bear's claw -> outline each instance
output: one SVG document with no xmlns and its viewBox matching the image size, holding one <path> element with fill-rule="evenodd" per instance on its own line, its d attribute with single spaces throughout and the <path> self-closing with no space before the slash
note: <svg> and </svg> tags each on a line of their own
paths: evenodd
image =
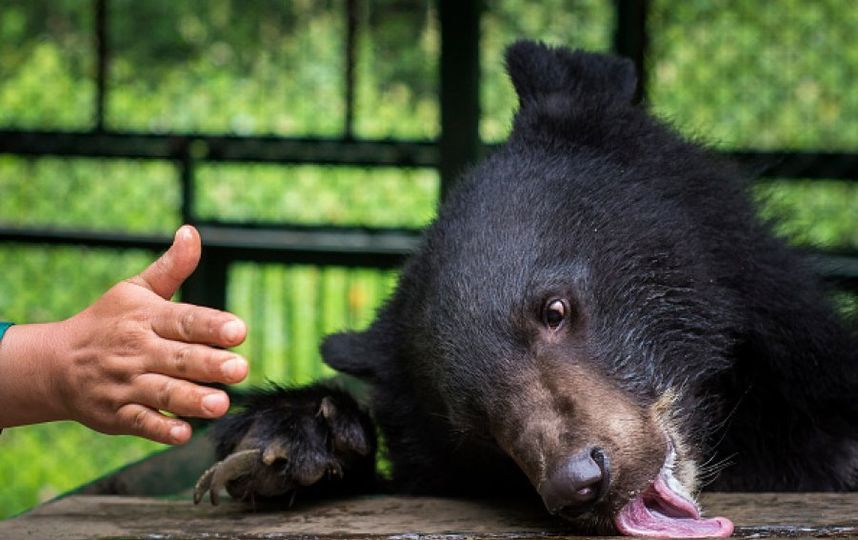
<svg viewBox="0 0 858 540">
<path fill-rule="evenodd" d="M 207 492 L 209 493 L 211 505 L 219 505 L 219 493 L 229 481 L 244 476 L 252 476 L 259 464 L 267 458 L 266 464 L 272 463 L 273 459 L 269 457 L 270 446 L 264 453 L 258 449 L 240 451 L 228 456 L 205 471 L 196 482 L 194 489 L 193 500 L 195 505 L 200 502 Z"/>
</svg>

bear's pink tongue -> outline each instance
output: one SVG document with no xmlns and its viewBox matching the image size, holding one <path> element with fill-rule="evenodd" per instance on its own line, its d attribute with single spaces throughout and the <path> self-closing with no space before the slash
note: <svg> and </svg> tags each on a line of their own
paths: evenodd
<svg viewBox="0 0 858 540">
<path fill-rule="evenodd" d="M 702 519 L 698 508 L 694 502 L 688 500 L 669 487 L 661 473 L 652 486 L 639 496 L 627 503 L 615 517 L 615 524 L 619 531 L 625 535 L 664 538 L 726 537 L 731 535 L 733 531 L 732 521 L 722 517 Z"/>
</svg>

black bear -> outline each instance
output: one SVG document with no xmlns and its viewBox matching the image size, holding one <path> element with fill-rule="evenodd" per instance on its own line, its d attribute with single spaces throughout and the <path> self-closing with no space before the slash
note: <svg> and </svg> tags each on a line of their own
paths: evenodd
<svg viewBox="0 0 858 540">
<path fill-rule="evenodd" d="M 314 497 L 376 490 L 376 425 L 380 429 L 392 467 L 389 489 L 399 493 L 470 496 L 507 494 L 540 497 L 549 512 L 569 519 L 579 530 L 653 536 L 728 536 L 734 526 L 725 518 L 703 518 L 693 496 L 705 485 L 722 490 L 844 490 L 858 487 L 858 345 L 827 301 L 826 292 L 804 262 L 755 217 L 742 170 L 683 140 L 632 103 L 636 79 L 633 67 L 627 60 L 522 41 L 508 48 L 505 59 L 520 105 L 508 143 L 464 176 L 426 232 L 423 244 L 404 267 L 398 286 L 367 331 L 332 335 L 321 346 L 326 364 L 363 380 L 371 387 L 367 411 L 345 392 L 325 382 L 302 388 L 262 391 L 240 412 L 215 427 L 220 462 L 200 478 L 194 499 L 223 488 L 241 499 L 284 496 Z"/>
</svg>

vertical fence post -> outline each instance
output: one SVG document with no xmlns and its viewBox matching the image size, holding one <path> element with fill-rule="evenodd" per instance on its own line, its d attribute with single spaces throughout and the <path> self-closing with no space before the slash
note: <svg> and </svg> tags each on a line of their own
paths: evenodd
<svg viewBox="0 0 858 540">
<path fill-rule="evenodd" d="M 646 16 L 649 8 L 649 0 L 615 0 L 615 14 L 614 51 L 618 54 L 634 61 L 638 76 L 634 102 L 640 102 L 646 98 L 646 71 L 645 58 L 647 46 Z"/>
<path fill-rule="evenodd" d="M 439 167 L 441 182 L 441 200 L 445 198 L 457 178 L 469 163 L 473 163 L 478 157 L 480 145 L 479 130 L 479 68 L 480 15 L 482 6 L 481 0 L 439 0 L 438 6 L 441 38 L 440 67 L 440 109 L 441 131 L 439 147 L 440 158 Z"/>
<path fill-rule="evenodd" d="M 182 301 L 224 310 L 226 306 L 227 270 L 229 258 L 224 249 L 220 248 L 206 247 L 206 237 L 203 237 L 202 257 L 196 271 L 186 280 L 181 289 L 181 297 Z M 196 220 L 194 209 L 196 192 L 194 178 L 194 167 L 195 163 L 192 153 L 192 141 L 184 141 L 180 153 L 178 164 L 180 173 L 181 193 L 181 211 L 183 223 L 194 224 Z"/>
<path fill-rule="evenodd" d="M 185 282 L 181 289 L 181 297 L 182 301 L 210 307 L 222 310 L 226 309 L 226 294 L 228 258 L 222 249 L 216 248 L 210 248 L 203 246 L 201 261 L 197 269 Z"/>
<path fill-rule="evenodd" d="M 107 15 L 107 0 L 94 0 L 95 18 L 96 76 L 95 130 L 99 132 L 104 131 L 105 117 L 105 106 L 107 86 L 108 42 Z"/>
<path fill-rule="evenodd" d="M 344 138 L 350 141 L 353 137 L 354 111 L 355 77 L 356 49 L 358 21 L 358 0 L 347 0 L 346 7 L 346 30 L 345 53 L 346 68 L 345 75 L 345 99 Z"/>
</svg>

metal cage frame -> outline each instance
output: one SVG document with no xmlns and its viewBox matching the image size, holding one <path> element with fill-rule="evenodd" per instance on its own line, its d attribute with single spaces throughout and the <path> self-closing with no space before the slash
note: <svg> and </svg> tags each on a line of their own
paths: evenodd
<svg viewBox="0 0 858 540">
<path fill-rule="evenodd" d="M 114 131 L 104 126 L 110 50 L 108 37 L 109 0 L 93 0 L 94 36 L 97 59 L 94 127 L 90 130 L 69 132 L 34 130 L 0 129 L 0 153 L 38 157 L 44 156 L 155 159 L 172 161 L 180 172 L 182 222 L 198 225 L 205 240 L 203 263 L 182 288 L 182 300 L 225 309 L 228 265 L 238 261 L 301 263 L 394 269 L 416 247 L 421 231 L 412 229 L 301 226 L 287 223 L 260 224 L 202 221 L 194 215 L 195 188 L 194 175 L 196 165 L 206 162 L 306 163 L 382 167 L 431 167 L 440 171 L 442 200 L 464 168 L 493 147 L 481 143 L 479 136 L 479 56 L 480 16 L 484 6 L 480 0 L 437 0 L 441 43 L 439 96 L 441 135 L 435 140 L 358 139 L 353 136 L 355 43 L 358 30 L 358 0 L 344 1 L 346 74 L 343 96 L 346 111 L 343 134 L 340 138 L 216 135 L 192 133 L 151 134 Z M 837 152 L 745 151 L 725 153 L 729 156 L 763 171 L 760 176 L 784 179 L 817 179 L 858 180 L 858 154 Z M 159 251 L 169 246 L 170 237 L 38 227 L 0 227 L 0 242 L 34 245 L 76 245 L 102 248 Z M 637 91 L 638 100 L 646 97 L 647 0 L 614 0 L 615 19 L 613 51 L 633 59 L 640 74 Z M 845 288 L 858 291 L 858 252 L 817 252 L 814 259 L 822 275 Z"/>
</svg>

